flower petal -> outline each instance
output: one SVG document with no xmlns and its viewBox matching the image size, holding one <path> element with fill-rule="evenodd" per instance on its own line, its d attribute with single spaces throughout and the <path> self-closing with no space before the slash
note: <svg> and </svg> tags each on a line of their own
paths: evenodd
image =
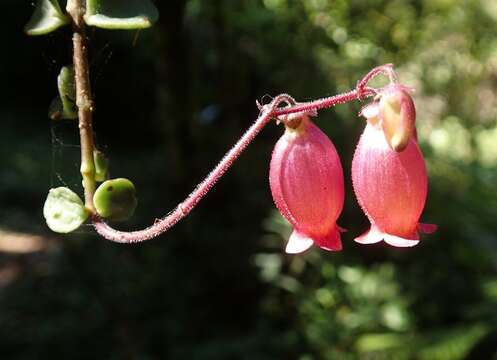
<svg viewBox="0 0 497 360">
<path fill-rule="evenodd" d="M 310 238 L 294 230 L 291 235 L 287 243 L 286 247 L 285 252 L 289 254 L 297 254 L 305 251 L 309 249 L 313 245 L 314 241 Z"/>
<path fill-rule="evenodd" d="M 377 243 L 383 240 L 383 236 L 384 234 L 377 229 L 376 226 L 372 225 L 371 228 L 360 236 L 355 238 L 354 240 L 359 243 L 364 244 L 370 244 Z"/>
<path fill-rule="evenodd" d="M 378 116 L 380 111 L 379 105 L 377 102 L 373 102 L 363 107 L 360 111 L 359 115 L 363 116 L 368 119 L 373 118 Z"/>
<path fill-rule="evenodd" d="M 419 243 L 419 239 L 408 239 L 393 235 L 385 234 L 383 236 L 385 242 L 390 245 L 397 247 L 411 247 L 416 245 Z"/>
<path fill-rule="evenodd" d="M 352 177 L 354 190 L 359 204 L 371 222 L 378 226 L 382 231 L 386 233 L 409 237 L 416 227 L 425 204 L 427 192 L 427 180 L 426 169 L 422 154 L 416 142 L 412 140 L 403 152 L 396 152 L 389 148 L 382 130 L 368 124 L 357 147 L 352 164 Z"/>
<path fill-rule="evenodd" d="M 337 227 L 335 227 L 329 234 L 324 237 L 316 238 L 314 240 L 316 244 L 317 245 L 321 248 L 328 251 L 338 251 L 342 250 L 342 245 L 341 238 L 339 230 L 341 230 Z"/>
</svg>

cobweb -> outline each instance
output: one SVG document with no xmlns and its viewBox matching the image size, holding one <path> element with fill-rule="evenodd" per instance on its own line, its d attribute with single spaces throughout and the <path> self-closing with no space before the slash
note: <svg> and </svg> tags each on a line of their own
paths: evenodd
<svg viewBox="0 0 497 360">
<path fill-rule="evenodd" d="M 73 173 L 75 168 L 78 169 L 77 174 L 79 178 L 79 172 L 78 168 L 79 160 L 80 146 L 76 139 L 71 139 L 69 143 L 68 134 L 70 137 L 70 130 L 76 131 L 75 126 L 76 122 L 69 120 L 61 120 L 59 121 L 51 121 L 50 125 L 51 141 L 51 160 L 50 183 L 51 187 L 62 186 L 66 186 L 70 188 L 77 187 L 81 187 L 80 184 L 75 183 L 75 179 L 71 179 L 70 173 Z"/>
<path fill-rule="evenodd" d="M 50 184 L 51 188 L 62 186 L 67 187 L 76 193 L 82 198 L 83 190 L 80 171 L 80 141 L 77 120 L 60 119 L 62 120 L 50 120 L 51 155 L 50 176 Z M 113 54 L 110 43 L 107 43 L 98 50 L 93 49 L 92 60 L 90 65 L 91 81 L 94 86 L 100 80 Z M 42 55 L 46 63 L 49 72 L 55 74 L 55 79 L 63 64 L 58 61 L 48 58 L 44 52 Z M 77 233 L 89 233 L 89 224 L 74 232 Z M 54 97 L 58 94 L 54 93 Z"/>
<path fill-rule="evenodd" d="M 83 189 L 81 181 L 81 177 L 79 168 L 80 160 L 80 149 L 77 120 L 59 120 L 55 121 L 50 121 L 51 152 L 50 187 L 54 188 L 62 186 L 70 189 L 79 195 L 83 200 Z M 91 228 L 87 225 L 81 227 L 72 233 L 89 233 Z"/>
</svg>

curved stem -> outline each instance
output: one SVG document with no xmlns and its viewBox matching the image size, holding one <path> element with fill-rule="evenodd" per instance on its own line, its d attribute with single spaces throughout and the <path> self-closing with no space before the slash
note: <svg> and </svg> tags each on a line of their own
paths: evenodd
<svg viewBox="0 0 497 360">
<path fill-rule="evenodd" d="M 195 189 L 192 193 L 169 214 L 144 230 L 129 232 L 124 232 L 113 229 L 99 217 L 94 215 L 93 220 L 96 231 L 105 238 L 116 242 L 127 243 L 141 242 L 155 237 L 166 231 L 187 215 L 209 191 L 228 169 L 255 137 L 271 119 L 276 108 L 282 102 L 288 102 L 287 95 L 282 95 L 275 98 L 271 103 L 269 107 L 265 108 L 258 118 L 254 123 L 214 169 Z"/>
<path fill-rule="evenodd" d="M 345 93 L 336 95 L 329 97 L 324 98 L 309 102 L 299 103 L 294 106 L 286 108 L 278 109 L 274 111 L 273 116 L 278 116 L 302 112 L 302 113 L 314 111 L 325 108 L 333 107 L 334 106 L 352 101 L 362 99 L 366 97 L 370 97 L 376 95 L 376 91 L 372 89 L 368 88 L 364 88 L 360 90 L 355 89 Z"/>
<path fill-rule="evenodd" d="M 193 192 L 170 213 L 147 228 L 142 230 L 127 232 L 117 230 L 105 223 L 103 219 L 96 215 L 91 216 L 96 230 L 100 235 L 109 240 L 121 243 L 134 243 L 151 239 L 165 232 L 190 213 L 198 203 L 224 174 L 255 137 L 271 119 L 279 116 L 298 113 L 312 112 L 355 100 L 361 100 L 366 97 L 376 96 L 377 90 L 367 87 L 367 83 L 378 74 L 385 74 L 390 77 L 387 68 L 392 72 L 391 65 L 383 65 L 372 70 L 360 81 L 355 89 L 345 93 L 304 103 L 296 103 L 292 97 L 286 94 L 278 95 L 269 105 L 259 106 L 261 113 L 258 118 L 208 176 L 195 188 Z M 279 107 L 283 103 L 287 103 L 287 107 Z"/>
<path fill-rule="evenodd" d="M 390 82 L 396 82 L 397 78 L 395 71 L 393 69 L 393 64 L 389 63 L 390 64 L 385 64 L 374 68 L 359 81 L 356 87 L 359 91 L 364 90 L 369 82 L 376 77 L 381 74 L 385 75 L 389 78 Z"/>
</svg>

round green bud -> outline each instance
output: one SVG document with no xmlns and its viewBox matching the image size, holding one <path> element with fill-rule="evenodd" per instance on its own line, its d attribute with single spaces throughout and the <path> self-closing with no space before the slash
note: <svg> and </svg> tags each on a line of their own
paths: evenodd
<svg viewBox="0 0 497 360">
<path fill-rule="evenodd" d="M 105 181 L 97 188 L 93 198 L 95 209 L 100 216 L 107 219 L 115 221 L 122 221 L 126 220 L 132 216 L 137 205 L 136 191 L 134 185 L 130 180 L 123 178 L 118 178 Z"/>
</svg>

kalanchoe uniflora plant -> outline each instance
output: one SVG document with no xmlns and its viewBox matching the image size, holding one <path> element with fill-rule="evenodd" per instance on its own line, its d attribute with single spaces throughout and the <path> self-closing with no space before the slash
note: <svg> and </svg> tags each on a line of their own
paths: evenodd
<svg viewBox="0 0 497 360">
<path fill-rule="evenodd" d="M 367 124 L 356 149 L 352 164 L 352 177 L 354 190 L 360 205 L 371 222 L 371 229 L 354 240 L 360 243 L 367 244 L 383 241 L 391 245 L 401 247 L 415 246 L 419 241 L 419 232 L 429 233 L 435 231 L 436 226 L 429 224 L 420 224 L 419 219 L 424 207 L 427 195 L 427 177 L 425 163 L 417 142 L 415 130 L 415 109 L 408 89 L 401 85 L 393 84 L 384 88 L 377 96 L 377 101 L 365 107 L 360 113 L 367 118 Z"/>
<path fill-rule="evenodd" d="M 357 239 L 361 242 L 375 242 L 383 239 L 392 245 L 411 246 L 418 242 L 418 231 L 434 230 L 429 226 L 417 224 L 426 198 L 427 179 L 423 159 L 416 142 L 414 125 L 415 109 L 407 88 L 396 84 L 396 76 L 390 63 L 373 69 L 349 92 L 304 103 L 297 103 L 287 94 L 276 96 L 271 103 L 260 107 L 259 117 L 220 162 L 186 199 L 167 215 L 144 230 L 126 232 L 115 230 L 103 220 L 121 220 L 133 214 L 136 202 L 134 185 L 127 179 L 108 179 L 107 159 L 95 148 L 92 121 L 94 105 L 91 93 L 89 69 L 87 27 L 92 26 L 107 29 L 139 29 L 149 27 L 158 17 L 157 11 L 150 0 L 117 1 L 111 0 L 67 0 L 65 10 L 61 7 L 58 0 L 37 0 L 36 10 L 25 29 L 29 35 L 44 35 L 70 23 L 73 29 L 73 63 L 62 70 L 59 79 L 59 96 L 50 106 L 49 116 L 54 120 L 78 118 L 81 150 L 81 173 L 84 190 L 84 202 L 69 188 L 51 189 L 46 202 L 44 214 L 50 229 L 59 232 L 71 232 L 90 218 L 97 232 L 108 240 L 124 243 L 140 242 L 153 238 L 165 232 L 190 213 L 263 128 L 273 119 L 285 123 L 286 131 L 275 147 L 270 170 L 270 185 L 276 205 L 294 228 L 286 250 L 291 253 L 303 252 L 313 244 L 328 250 L 340 250 L 342 246 L 336 221 L 342 209 L 344 199 L 343 174 L 339 159 L 333 144 L 308 118 L 321 109 L 356 100 L 375 97 L 375 103 L 363 111 L 369 122 L 358 146 L 353 165 L 354 188 L 360 203 L 371 221 L 373 229 L 366 235 Z M 380 74 L 388 76 L 392 85 L 379 89 L 367 87 L 369 81 Z"/>
<path fill-rule="evenodd" d="M 305 115 L 287 123 L 285 132 L 276 144 L 271 158 L 269 180 L 274 202 L 281 213 L 292 225 L 294 229 L 288 241 L 286 248 L 286 253 L 299 253 L 308 249 L 313 244 L 330 251 L 337 251 L 342 249 L 340 235 L 336 221 L 342 210 L 344 199 L 344 187 L 343 172 L 339 157 L 333 144 L 329 138 L 310 120 L 309 116 Z"/>
</svg>

